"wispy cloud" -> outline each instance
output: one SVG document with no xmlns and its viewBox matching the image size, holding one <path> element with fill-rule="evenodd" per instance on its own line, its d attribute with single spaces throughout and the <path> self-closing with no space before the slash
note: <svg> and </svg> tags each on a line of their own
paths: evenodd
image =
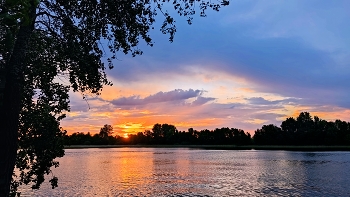
<svg viewBox="0 0 350 197">
<path fill-rule="evenodd" d="M 188 89 L 190 90 L 175 89 L 175 90 L 167 92 L 159 92 L 155 94 L 142 98 L 139 96 L 122 97 L 111 101 L 112 104 L 118 107 L 125 106 L 130 106 L 144 105 L 152 103 L 173 102 L 177 102 L 186 100 L 192 98 L 196 98 L 196 100 L 192 103 L 195 105 L 200 105 L 204 104 L 209 101 L 214 99 L 215 98 L 210 98 L 202 97 L 201 95 L 203 94 L 203 90 L 198 90 Z"/>
<path fill-rule="evenodd" d="M 299 103 L 301 99 L 292 98 L 288 98 L 279 100 L 266 100 L 265 98 L 261 97 L 250 97 L 252 98 L 248 98 L 244 99 L 247 100 L 249 104 L 254 105 L 278 105 L 288 104 Z"/>
<path fill-rule="evenodd" d="M 184 18 L 176 18 L 178 30 L 173 43 L 167 42 L 167 37 L 156 31 L 151 33 L 155 43 L 154 47 L 140 46 L 144 51 L 144 55 L 134 58 L 127 56 L 119 56 L 114 69 L 107 73 L 116 86 L 105 88 L 100 98 L 89 100 L 90 110 L 85 101 L 78 96 L 72 96 L 72 113 L 63 123 L 77 131 L 79 125 L 85 129 L 98 127 L 112 123 L 119 132 L 131 132 L 135 129 L 149 128 L 156 123 L 165 123 L 174 124 L 185 131 L 188 127 L 196 128 L 237 127 L 252 132 L 264 124 L 279 124 L 284 118 L 296 115 L 303 111 L 310 111 L 314 115 L 333 120 L 339 118 L 349 121 L 350 99 L 349 83 L 350 75 L 350 29 L 347 23 L 350 19 L 348 9 L 350 1 L 344 0 L 335 1 L 319 0 L 298 0 L 290 1 L 268 0 L 256 1 L 248 0 L 246 1 L 232 1 L 229 6 L 216 13 L 211 13 L 205 18 L 195 18 L 193 25 L 188 26 Z"/>
</svg>

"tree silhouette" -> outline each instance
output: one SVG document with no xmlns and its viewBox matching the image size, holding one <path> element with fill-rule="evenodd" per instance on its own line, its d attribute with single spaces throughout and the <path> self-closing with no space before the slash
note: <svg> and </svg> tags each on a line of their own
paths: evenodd
<svg viewBox="0 0 350 197">
<path fill-rule="evenodd" d="M 337 120 L 333 122 L 320 119 L 316 116 L 312 117 L 308 112 L 303 112 L 296 118 L 289 117 L 281 123 L 281 127 L 271 124 L 263 126 L 255 131 L 254 137 L 240 129 L 224 127 L 211 130 L 206 129 L 199 131 L 189 128 L 187 132 L 183 131 L 178 131 L 174 125 L 168 124 L 155 124 L 152 130 L 146 130 L 143 132 L 137 132 L 137 134 L 130 134 L 128 139 L 118 136 L 114 136 L 101 134 L 110 129 L 111 125 L 106 125 L 100 130 L 100 134 L 96 134 L 92 137 L 90 134 L 78 133 L 74 133 L 69 136 L 64 135 L 65 144 L 70 145 L 85 144 L 94 144 L 98 145 L 107 144 L 123 144 L 132 145 L 136 144 L 153 145 L 158 144 L 165 145 L 234 145 L 238 146 L 255 144 L 253 145 L 326 145 L 330 146 L 337 145 L 350 145 L 350 123 L 345 121 Z"/>
<path fill-rule="evenodd" d="M 70 89 L 87 94 L 99 94 L 103 86 L 112 84 L 107 80 L 105 72 L 106 68 L 113 68 L 113 60 L 118 52 L 130 53 L 134 56 L 143 53 L 137 47 L 141 40 L 152 46 L 152 40 L 149 35 L 150 30 L 154 29 L 155 16 L 159 13 L 165 17 L 160 29 L 165 34 L 169 34 L 169 40 L 173 41 L 176 30 L 175 21 L 164 8 L 166 3 L 172 3 L 174 8 L 180 15 L 185 16 L 189 24 L 192 22 L 192 17 L 196 12 L 195 8 L 199 8 L 200 15 L 205 17 L 205 10 L 209 8 L 218 11 L 221 5 L 229 5 L 227 0 L 215 3 L 199 0 L 183 0 L 145 1 L 133 0 L 121 1 L 41 0 L 7 0 L 0 2 L 0 70 L 5 72 L 0 74 L 1 81 L 0 92 L 0 196 L 8 196 L 12 176 L 17 156 L 18 140 L 27 141 L 26 136 L 20 135 L 19 131 L 20 119 L 36 122 L 27 116 L 25 111 L 31 111 L 31 102 L 38 106 L 38 102 L 43 102 L 48 113 L 54 117 L 57 130 L 62 131 L 59 127 L 59 121 L 64 118 L 63 111 L 69 111 L 69 103 L 68 93 Z M 108 53 L 103 51 L 100 40 L 106 40 Z M 110 54 L 107 65 L 101 61 L 101 57 Z M 49 163 L 53 161 L 51 159 L 62 155 L 55 153 L 55 157 L 49 156 L 45 159 Z M 39 187 L 41 180 L 33 178 L 32 182 Z M 55 177 L 52 181 L 54 188 L 57 179 Z M 58 78 L 64 79 L 64 83 L 59 82 Z M 63 131 L 56 136 L 63 135 Z M 39 173 L 44 171 L 35 171 Z"/>
<path fill-rule="evenodd" d="M 284 144 L 285 140 L 284 139 L 285 136 L 283 136 L 282 130 L 278 127 L 272 124 L 268 125 L 263 125 L 262 128 L 255 131 L 255 134 L 253 138 L 254 139 L 254 143 L 260 145 L 279 145 Z"/>
<path fill-rule="evenodd" d="M 100 129 L 99 136 L 102 138 L 108 138 L 108 136 L 110 136 L 113 132 L 113 127 L 110 125 L 106 124 L 103 126 L 104 127 Z"/>
<path fill-rule="evenodd" d="M 312 117 L 309 112 L 301 112 L 297 118 L 295 119 L 291 117 L 282 122 L 281 128 L 274 125 L 265 125 L 260 129 L 256 130 L 253 138 L 255 144 L 274 145 L 350 145 L 350 123 L 340 120 L 336 120 L 335 122 L 323 120 L 316 116 Z"/>
</svg>

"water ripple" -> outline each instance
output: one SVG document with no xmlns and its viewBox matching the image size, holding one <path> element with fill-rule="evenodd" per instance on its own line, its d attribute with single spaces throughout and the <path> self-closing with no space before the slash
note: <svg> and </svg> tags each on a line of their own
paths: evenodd
<svg viewBox="0 0 350 197">
<path fill-rule="evenodd" d="M 350 196 L 350 190 L 348 186 L 350 179 L 350 152 L 303 152 L 281 151 L 212 151 L 208 150 L 152 148 L 120 148 L 118 149 L 89 149 L 67 150 L 66 155 L 60 161 L 61 167 L 54 170 L 54 174 L 59 177 L 59 188 L 52 190 L 48 184 L 44 184 L 40 190 L 36 191 L 26 188 L 21 188 L 22 196 L 103 196 L 152 196 L 159 197 L 172 196 L 176 197 L 183 196 L 204 196 L 208 197 L 235 196 Z"/>
</svg>

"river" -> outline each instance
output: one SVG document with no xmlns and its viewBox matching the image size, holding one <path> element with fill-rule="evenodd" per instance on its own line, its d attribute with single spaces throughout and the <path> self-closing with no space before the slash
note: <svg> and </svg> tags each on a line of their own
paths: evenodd
<svg viewBox="0 0 350 197">
<path fill-rule="evenodd" d="M 47 180 L 39 190 L 23 189 L 21 196 L 85 196 L 113 197 L 118 196 L 245 196 L 350 196 L 350 152 L 307 152 L 285 151 L 239 150 L 212 150 L 177 148 L 93 148 L 89 149 L 67 149 L 64 157 L 59 159 L 60 167 L 53 170 L 53 174 L 59 178 L 58 188 L 52 190 Z"/>
</svg>

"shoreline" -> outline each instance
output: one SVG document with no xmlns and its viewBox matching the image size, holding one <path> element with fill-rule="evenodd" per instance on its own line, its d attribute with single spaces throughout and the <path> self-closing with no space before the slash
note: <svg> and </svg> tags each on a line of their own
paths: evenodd
<svg viewBox="0 0 350 197">
<path fill-rule="evenodd" d="M 268 145 L 244 145 L 240 146 L 234 145 L 69 145 L 65 145 L 63 149 L 76 149 L 99 148 L 183 148 L 198 149 L 221 150 L 277 150 L 298 151 L 350 151 L 350 146 L 302 146 Z"/>
</svg>

